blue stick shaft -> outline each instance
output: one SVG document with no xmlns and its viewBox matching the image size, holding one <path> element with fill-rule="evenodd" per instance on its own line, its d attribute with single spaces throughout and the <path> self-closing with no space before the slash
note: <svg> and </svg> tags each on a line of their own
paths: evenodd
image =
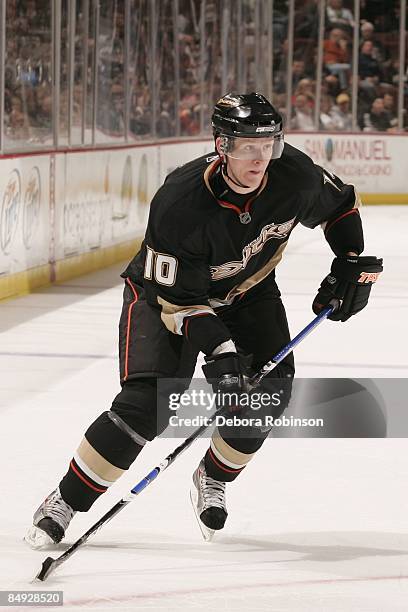
<svg viewBox="0 0 408 612">
<path fill-rule="evenodd" d="M 267 363 L 262 368 L 259 373 L 254 376 L 250 382 L 250 386 L 257 386 L 261 380 L 283 360 L 288 354 L 292 352 L 297 345 L 301 342 L 321 323 L 333 312 L 334 308 L 332 305 L 324 309 L 300 332 Z"/>
<path fill-rule="evenodd" d="M 135 485 L 131 491 L 132 494 L 137 495 L 143 491 L 158 475 L 160 473 L 160 469 L 159 468 L 155 468 L 147 475 L 136 485 Z"/>
<path fill-rule="evenodd" d="M 320 312 L 313 321 L 312 321 L 279 352 L 272 360 L 277 364 L 281 361 L 302 341 L 323 321 L 330 315 L 333 310 L 333 307 L 327 307 Z"/>
</svg>

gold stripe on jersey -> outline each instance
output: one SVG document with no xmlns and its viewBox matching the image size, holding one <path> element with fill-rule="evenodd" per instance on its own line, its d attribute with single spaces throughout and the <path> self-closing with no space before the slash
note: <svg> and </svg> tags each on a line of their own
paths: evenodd
<svg viewBox="0 0 408 612">
<path fill-rule="evenodd" d="M 355 202 L 353 208 L 358 208 L 362 207 L 362 202 L 360 194 L 357 190 L 354 184 L 350 183 L 351 184 L 353 185 L 355 194 Z"/>
<path fill-rule="evenodd" d="M 104 481 L 114 482 L 126 471 L 115 466 L 108 461 L 93 448 L 85 437 L 82 441 L 77 451 L 77 453 L 85 466 L 88 466 L 92 473 L 96 475 Z M 82 465 L 82 469 L 84 469 Z"/>
<path fill-rule="evenodd" d="M 203 176 L 206 186 L 211 193 L 213 195 L 214 195 L 209 182 L 209 179 L 215 168 L 219 163 L 219 159 L 217 157 L 217 159 L 210 163 L 208 167 L 206 169 Z"/>
<path fill-rule="evenodd" d="M 238 295 L 247 291 L 265 279 L 276 267 L 282 259 L 284 249 L 285 249 L 289 241 L 287 241 L 280 245 L 274 254 L 262 268 L 252 275 L 232 288 L 224 300 L 221 301 L 229 302 Z"/>
<path fill-rule="evenodd" d="M 215 315 L 214 310 L 208 305 L 197 305 L 183 306 L 174 304 L 164 299 L 160 296 L 157 296 L 157 300 L 161 307 L 161 320 L 169 331 L 175 334 L 181 335 L 182 333 L 181 329 L 185 318 L 191 316 L 201 314 L 210 314 Z"/>
<path fill-rule="evenodd" d="M 216 458 L 229 467 L 235 469 L 239 469 L 243 467 L 251 460 L 255 453 L 246 454 L 231 447 L 219 434 L 217 428 L 212 435 L 211 444 L 211 448 Z"/>
</svg>

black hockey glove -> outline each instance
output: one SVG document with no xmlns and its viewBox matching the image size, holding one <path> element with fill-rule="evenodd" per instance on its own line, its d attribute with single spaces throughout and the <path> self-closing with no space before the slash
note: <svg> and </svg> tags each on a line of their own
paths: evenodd
<svg viewBox="0 0 408 612">
<path fill-rule="evenodd" d="M 206 364 L 202 368 L 207 381 L 211 384 L 214 391 L 231 392 L 236 392 L 244 390 L 244 379 L 248 366 L 246 357 L 239 353 L 233 352 L 226 352 L 213 356 L 205 357 Z"/>
<path fill-rule="evenodd" d="M 333 259 L 330 273 L 322 282 L 312 306 L 313 311 L 316 315 L 333 301 L 338 303 L 337 308 L 328 318 L 335 321 L 345 321 L 360 311 L 367 305 L 372 286 L 377 281 L 379 274 L 383 271 L 382 260 L 374 256 L 339 256 Z"/>
</svg>

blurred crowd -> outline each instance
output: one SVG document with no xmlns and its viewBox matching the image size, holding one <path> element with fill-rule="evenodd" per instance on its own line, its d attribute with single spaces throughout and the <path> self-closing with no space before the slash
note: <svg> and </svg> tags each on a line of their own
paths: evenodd
<svg viewBox="0 0 408 612">
<path fill-rule="evenodd" d="M 295 52 L 292 67 L 292 111 L 289 123 L 291 130 L 311 131 L 315 129 L 333 131 L 349 131 L 353 129 L 351 112 L 352 92 L 353 37 L 355 28 L 359 27 L 357 103 L 357 123 L 355 130 L 397 132 L 398 116 L 397 106 L 399 82 L 399 1 L 378 2 L 370 0 L 361 2 L 360 21 L 356 25 L 352 9 L 353 3 L 345 0 L 328 0 L 325 17 L 325 30 L 322 53 L 322 78 L 318 127 L 315 124 L 316 75 L 318 17 L 317 2 L 305 0 L 303 10 L 296 15 L 295 26 L 295 49 L 308 48 L 309 52 L 305 58 L 305 52 Z M 404 100 L 408 98 L 407 69 L 405 69 L 404 84 Z M 408 128 L 407 117 L 403 116 L 404 129 Z"/>
<path fill-rule="evenodd" d="M 34 124 L 43 135 L 51 132 L 52 91 L 51 48 L 51 8 L 39 11 L 36 0 L 12 0 L 7 2 L 6 29 L 6 50 L 4 68 L 4 78 L 5 92 L 4 99 L 5 135 L 13 139 L 29 141 L 32 135 L 32 128 Z"/>
<path fill-rule="evenodd" d="M 154 137 L 195 136 L 208 130 L 212 105 L 222 93 L 222 85 L 237 91 L 237 83 L 245 82 L 245 90 L 255 89 L 256 72 L 263 69 L 254 53 L 256 36 L 262 41 L 267 35 L 263 16 L 261 24 L 254 19 L 254 0 L 241 0 L 241 25 L 238 31 L 234 0 L 207 0 L 204 11 L 200 0 L 178 0 L 178 14 L 173 0 L 159 0 L 153 13 L 150 0 L 131 0 L 127 23 L 124 0 L 75 0 L 75 25 L 70 17 L 68 0 L 61 0 L 60 41 L 58 72 L 53 67 L 52 0 L 8 0 L 6 6 L 4 125 L 5 142 L 52 142 L 56 119 L 61 142 L 82 143 L 93 140 L 100 142 L 124 138 L 126 133 L 134 139 Z M 287 129 L 303 131 L 327 130 L 345 132 L 350 130 L 393 132 L 398 130 L 399 50 L 399 0 L 361 0 L 359 22 L 355 21 L 352 0 L 327 0 L 324 18 L 324 38 L 322 51 L 318 54 L 319 0 L 296 0 L 293 40 L 293 56 L 289 57 L 289 17 L 288 0 L 275 0 L 273 4 L 271 80 L 274 103 L 284 115 Z M 357 127 L 352 120 L 352 90 L 353 44 L 355 28 L 359 29 L 357 102 Z M 57 77 L 59 81 L 58 95 L 59 117 L 53 115 L 53 82 Z M 408 100 L 407 64 L 405 60 L 404 103 Z M 317 91 L 320 55 L 322 59 L 321 91 Z M 408 119 L 404 113 L 403 126 L 408 131 Z M 70 53 L 70 41 L 74 41 L 74 51 Z M 288 87 L 292 92 L 288 109 Z M 259 0 L 267 8 L 268 0 Z M 96 4 L 100 13 L 96 21 Z M 293 80 L 289 88 L 288 73 Z"/>
</svg>

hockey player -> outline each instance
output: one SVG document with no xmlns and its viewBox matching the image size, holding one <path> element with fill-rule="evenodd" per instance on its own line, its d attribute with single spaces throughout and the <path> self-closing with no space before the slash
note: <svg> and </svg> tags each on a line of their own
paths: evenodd
<svg viewBox="0 0 408 612">
<path fill-rule="evenodd" d="M 250 371 L 255 372 L 290 340 L 285 312 L 275 280 L 275 269 L 282 258 L 290 236 L 298 224 L 313 228 L 322 224 L 325 238 L 335 255 L 329 275 L 323 280 L 313 303 L 313 309 L 316 314 L 335 297 L 340 305 L 330 319 L 343 322 L 366 307 L 372 286 L 382 269 L 381 260 L 371 256 L 359 256 L 364 248 L 358 196 L 353 186 L 345 184 L 336 176 L 314 164 L 308 156 L 284 142 L 281 116 L 262 94 L 252 93 L 239 95 L 227 94 L 216 103 L 212 119 L 216 155 L 195 159 L 172 172 L 153 198 L 145 238 L 141 249 L 122 275 L 125 280 L 123 307 L 120 323 L 120 367 L 121 389 L 109 410 L 102 413 L 88 428 L 60 483 L 35 512 L 33 523 L 25 539 L 32 545 L 37 546 L 61 541 L 75 512 L 85 512 L 132 464 L 145 445 L 166 428 L 169 415 L 157 414 L 157 388 L 161 378 L 191 380 L 199 351 L 205 354 L 204 373 L 215 389 L 243 391 L 248 370 L 248 354 L 252 356 Z M 222 426 L 215 430 L 208 449 L 193 475 L 192 499 L 199 524 L 206 538 L 223 527 L 227 516 L 225 496 L 226 483 L 235 480 L 261 446 L 269 432 L 263 429 L 254 435 L 238 426 Z M 294 357 L 289 354 L 269 376 L 289 381 L 294 377 Z M 278 410 L 280 415 L 288 401 L 288 393 Z"/>
</svg>

